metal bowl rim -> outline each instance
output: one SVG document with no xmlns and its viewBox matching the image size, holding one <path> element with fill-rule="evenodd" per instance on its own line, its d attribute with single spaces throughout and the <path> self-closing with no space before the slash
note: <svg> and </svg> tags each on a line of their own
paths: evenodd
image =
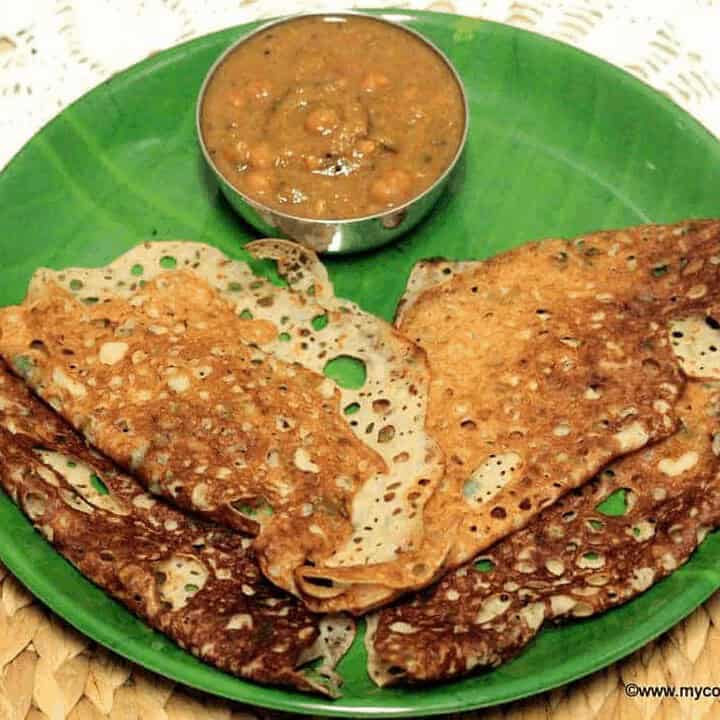
<svg viewBox="0 0 720 720">
<path fill-rule="evenodd" d="M 217 177 L 222 180 L 227 188 L 242 201 L 256 210 L 284 219 L 309 223 L 329 225 L 343 225 L 380 219 L 397 214 L 406 210 L 446 181 L 458 162 L 465 147 L 469 128 L 469 106 L 464 84 L 455 67 L 444 52 L 420 32 L 402 23 L 385 18 L 385 13 L 378 15 L 349 10 L 337 12 L 326 11 L 302 12 L 276 18 L 264 23 L 252 31 L 240 37 L 223 51 L 210 67 L 204 79 L 198 94 L 195 117 L 196 133 L 204 159 Z M 449 69 L 460 91 L 463 107 L 464 128 L 456 152 L 449 164 L 430 186 L 400 205 L 374 214 L 333 219 L 329 218 L 314 218 L 285 212 L 271 207 L 237 189 L 215 164 L 207 149 L 201 127 L 201 117 L 203 102 L 207 88 L 216 70 L 235 49 L 253 37 L 275 26 L 307 17 L 349 17 L 368 18 L 400 29 L 414 36 L 436 53 Z"/>
</svg>

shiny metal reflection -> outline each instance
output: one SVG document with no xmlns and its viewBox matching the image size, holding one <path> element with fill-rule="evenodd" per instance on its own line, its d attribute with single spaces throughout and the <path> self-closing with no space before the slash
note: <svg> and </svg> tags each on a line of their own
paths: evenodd
<svg viewBox="0 0 720 720">
<path fill-rule="evenodd" d="M 443 52 L 421 34 L 403 24 L 392 22 L 386 17 L 353 12 L 331 13 L 318 12 L 290 16 L 267 23 L 241 38 L 224 51 L 208 71 L 199 93 L 196 110 L 196 127 L 198 140 L 205 160 L 217 179 L 221 190 L 230 204 L 243 219 L 265 235 L 292 239 L 318 252 L 336 254 L 359 252 L 375 248 L 392 241 L 418 224 L 429 212 L 447 186 L 456 169 L 466 144 L 469 121 L 468 101 L 463 84 L 455 68 Z M 376 214 L 356 218 L 320 220 L 302 217 L 278 211 L 263 204 L 243 193 L 230 184 L 215 165 L 209 154 L 202 135 L 200 119 L 203 100 L 209 81 L 225 57 L 250 38 L 270 28 L 300 18 L 314 15 L 324 17 L 330 22 L 337 22 L 348 16 L 362 16 L 397 27 L 413 35 L 431 48 L 449 67 L 461 92 L 464 108 L 464 131 L 454 158 L 442 175 L 424 192 L 401 205 Z"/>
</svg>

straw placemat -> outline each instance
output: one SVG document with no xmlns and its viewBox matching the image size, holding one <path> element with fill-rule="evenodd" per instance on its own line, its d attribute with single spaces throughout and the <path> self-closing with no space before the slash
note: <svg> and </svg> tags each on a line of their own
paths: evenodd
<svg viewBox="0 0 720 720">
<path fill-rule="evenodd" d="M 0 720 L 238 720 L 294 716 L 229 703 L 176 685 L 127 662 L 78 634 L 32 597 L 0 563 Z M 659 686 L 720 686 L 720 591 L 682 623 L 625 660 L 590 677 L 532 699 L 492 709 L 453 716 L 465 720 L 542 720 L 583 720 L 595 718 L 627 720 L 709 720 L 720 716 L 720 702 L 712 699 L 641 699 L 625 697 L 625 683 Z"/>
</svg>

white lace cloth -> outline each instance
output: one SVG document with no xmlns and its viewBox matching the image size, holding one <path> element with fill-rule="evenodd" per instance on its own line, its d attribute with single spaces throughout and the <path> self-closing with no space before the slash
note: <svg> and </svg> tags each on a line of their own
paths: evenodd
<svg viewBox="0 0 720 720">
<path fill-rule="evenodd" d="M 357 6 L 398 7 L 436 10 L 483 17 L 542 33 L 577 46 L 626 69 L 667 94 L 720 137 L 720 0 L 422 0 L 348 3 L 336 0 L 317 2 L 297 0 L 0 0 L 0 169 L 39 128 L 72 101 L 114 73 L 159 50 L 221 28 L 261 18 L 313 9 L 336 10 Z"/>
</svg>

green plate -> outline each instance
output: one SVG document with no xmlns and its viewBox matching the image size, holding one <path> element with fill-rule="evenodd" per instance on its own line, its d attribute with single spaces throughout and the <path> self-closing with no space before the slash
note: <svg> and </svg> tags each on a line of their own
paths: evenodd
<svg viewBox="0 0 720 720">
<path fill-rule="evenodd" d="M 399 11 L 391 16 L 421 30 L 447 52 L 467 84 L 472 120 L 465 164 L 451 192 L 437 206 L 430 219 L 404 240 L 372 254 L 328 261 L 338 293 L 389 319 L 415 259 L 441 254 L 453 258 L 482 258 L 532 238 L 582 232 L 649 221 L 673 221 L 692 216 L 720 215 L 720 144 L 674 104 L 625 73 L 570 47 L 509 27 L 456 16 Z M 32 271 L 39 266 L 97 265 L 108 261 L 142 239 L 189 238 L 211 243 L 231 254 L 251 236 L 223 200 L 204 167 L 194 136 L 194 103 L 203 75 L 218 53 L 250 26 L 211 35 L 159 54 L 108 81 L 63 112 L 20 152 L 0 177 L 0 305 L 20 301 Z M 687 565 L 634 601 L 596 618 L 544 630 L 523 655 L 494 671 L 449 684 L 409 689 L 378 690 L 365 675 L 365 653 L 358 641 L 340 666 L 346 680 L 343 699 L 334 702 L 241 681 L 203 664 L 150 629 L 84 579 L 44 542 L 10 501 L 0 494 L 0 557 L 35 594 L 78 629 L 127 658 L 178 681 L 229 698 L 289 711 L 348 716 L 413 716 L 474 708 L 519 698 L 563 684 L 617 660 L 672 626 L 720 587 L 720 535 L 710 536 Z"/>
</svg>

